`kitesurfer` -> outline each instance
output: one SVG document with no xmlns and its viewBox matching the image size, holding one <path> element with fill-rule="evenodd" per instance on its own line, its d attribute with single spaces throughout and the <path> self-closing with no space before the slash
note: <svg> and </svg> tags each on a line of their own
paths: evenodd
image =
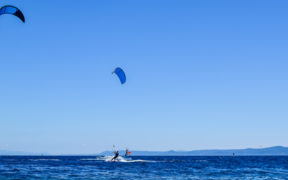
<svg viewBox="0 0 288 180">
<path fill-rule="evenodd" d="M 112 161 L 115 161 L 118 156 L 119 156 L 119 152 L 117 151 L 115 151 L 114 153 L 114 157 L 110 160 Z"/>
<path fill-rule="evenodd" d="M 126 148 L 125 157 L 129 156 L 131 153 L 132 152 L 129 152 L 128 148 Z"/>
</svg>

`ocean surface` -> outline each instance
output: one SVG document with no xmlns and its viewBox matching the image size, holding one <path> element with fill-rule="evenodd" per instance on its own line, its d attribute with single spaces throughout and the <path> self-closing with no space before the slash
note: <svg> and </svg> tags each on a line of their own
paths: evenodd
<svg viewBox="0 0 288 180">
<path fill-rule="evenodd" d="M 79 156 L 0 156 L 0 179 L 70 179 L 128 179 L 202 179 L 206 179 L 210 180 L 215 179 L 227 180 L 240 179 L 249 179 L 253 180 L 262 179 L 268 180 L 273 179 L 288 179 L 288 156 L 258 157 L 245 157 L 241 156 L 229 157 L 167 157 L 160 156 L 154 157 L 141 157 L 141 156 L 126 158 L 120 157 L 117 162 L 110 162 L 111 157 Z"/>
</svg>

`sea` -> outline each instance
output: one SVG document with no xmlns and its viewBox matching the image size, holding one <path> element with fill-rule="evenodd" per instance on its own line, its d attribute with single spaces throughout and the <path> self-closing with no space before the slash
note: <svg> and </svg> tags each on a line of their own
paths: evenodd
<svg viewBox="0 0 288 180">
<path fill-rule="evenodd" d="M 134 179 L 184 179 L 199 180 L 197 179 L 214 180 L 237 180 L 241 179 L 258 180 L 271 180 L 288 179 L 288 156 L 207 156 L 209 157 L 201 156 L 133 156 L 128 158 L 120 157 L 115 162 L 111 162 L 112 156 L 0 156 L 0 179 L 22 180 L 29 179 L 61 179 L 66 180 L 77 179 L 104 179 L 121 179 L 125 180 Z"/>
</svg>

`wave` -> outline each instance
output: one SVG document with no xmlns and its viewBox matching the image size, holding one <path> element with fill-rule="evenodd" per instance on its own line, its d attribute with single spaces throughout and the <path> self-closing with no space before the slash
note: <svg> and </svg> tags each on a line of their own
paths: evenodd
<svg viewBox="0 0 288 180">
<path fill-rule="evenodd" d="M 28 159 L 31 161 L 60 161 L 60 159 Z"/>
</svg>

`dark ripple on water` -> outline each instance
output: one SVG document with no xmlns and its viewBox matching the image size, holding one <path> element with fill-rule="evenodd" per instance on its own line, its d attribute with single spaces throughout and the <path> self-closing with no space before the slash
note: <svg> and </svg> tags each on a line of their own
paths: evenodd
<svg viewBox="0 0 288 180">
<path fill-rule="evenodd" d="M 121 162 L 106 162 L 105 158 L 93 157 L 72 157 L 64 156 L 60 157 L 50 156 L 27 157 L 21 156 L 2 156 L 0 159 L 0 179 L 126 179 L 196 179 L 230 179 L 257 179 L 261 180 L 272 179 L 288 179 L 288 157 L 281 156 L 275 157 L 159 157 L 133 157 L 128 160 L 123 159 Z"/>
</svg>

